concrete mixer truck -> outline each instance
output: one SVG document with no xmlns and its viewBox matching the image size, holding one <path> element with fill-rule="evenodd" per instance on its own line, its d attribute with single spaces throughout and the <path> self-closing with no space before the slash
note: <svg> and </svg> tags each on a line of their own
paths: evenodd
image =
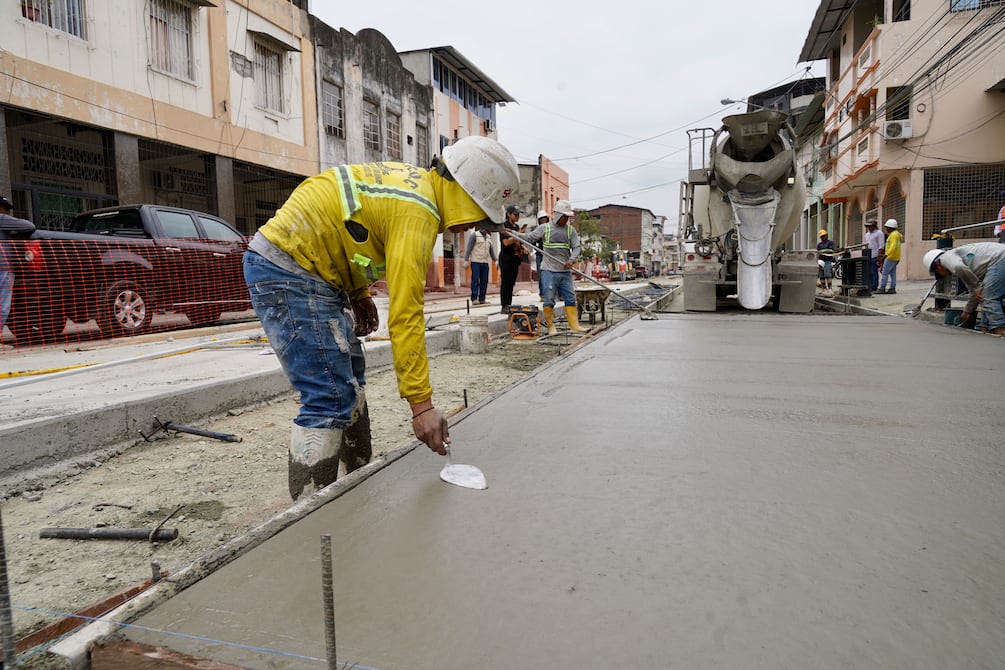
<svg viewBox="0 0 1005 670">
<path fill-rule="evenodd" d="M 687 180 L 681 183 L 680 242 L 684 309 L 691 311 L 715 311 L 718 306 L 738 305 L 744 309 L 757 310 L 770 306 L 781 312 L 810 312 L 814 303 L 817 266 L 815 250 L 785 250 L 800 221 L 806 186 L 795 160 L 794 135 L 785 114 L 770 109 L 726 116 L 718 130 L 704 128 L 689 131 L 689 170 Z"/>
</svg>

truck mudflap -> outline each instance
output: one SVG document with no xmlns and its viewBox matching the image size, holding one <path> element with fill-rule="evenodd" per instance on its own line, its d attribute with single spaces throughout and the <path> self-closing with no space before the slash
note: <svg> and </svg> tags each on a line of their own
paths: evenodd
<svg viewBox="0 0 1005 670">
<path fill-rule="evenodd" d="M 728 193 L 738 237 L 737 294 L 740 305 L 747 309 L 758 310 L 766 306 L 772 297 L 772 237 L 777 209 L 780 199 L 778 192 L 773 189 L 747 193 L 732 188 Z"/>
<path fill-rule="evenodd" d="M 684 268 L 682 282 L 684 309 L 688 311 L 715 311 L 717 304 L 717 286 L 722 282 L 722 265 L 716 256 L 710 258 L 690 261 Z"/>
<path fill-rule="evenodd" d="M 779 312 L 798 313 L 808 313 L 812 311 L 815 300 L 815 292 L 818 269 L 816 252 L 811 250 L 784 252 L 776 265 L 776 282 L 779 286 L 778 304 L 777 308 Z"/>
</svg>

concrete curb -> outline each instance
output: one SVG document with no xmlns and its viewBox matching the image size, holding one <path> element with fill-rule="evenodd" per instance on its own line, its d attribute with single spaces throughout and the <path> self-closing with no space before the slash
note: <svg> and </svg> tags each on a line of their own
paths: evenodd
<svg viewBox="0 0 1005 670">
<path fill-rule="evenodd" d="M 88 465 L 73 462 L 84 457 L 90 461 L 99 460 L 111 453 L 118 453 L 140 442 L 139 430 L 150 431 L 151 416 L 167 417 L 180 424 L 200 424 L 231 411 L 253 407 L 294 392 L 281 369 L 265 373 L 240 374 L 175 390 L 154 392 L 143 398 L 91 411 L 79 412 L 0 429 L 0 439 L 5 453 L 0 474 L 16 491 L 0 483 L 4 497 L 30 489 L 31 470 L 40 471 L 35 475 L 44 477 L 47 470 L 55 472 Z M 427 355 L 432 356 L 457 350 L 459 346 L 459 326 L 451 324 L 440 330 L 431 330 L 426 333 Z M 367 369 L 373 371 L 390 367 L 393 363 L 390 342 L 385 340 L 365 344 Z M 489 335 L 496 337 L 508 332 L 508 320 L 503 314 L 489 317 Z"/>
</svg>

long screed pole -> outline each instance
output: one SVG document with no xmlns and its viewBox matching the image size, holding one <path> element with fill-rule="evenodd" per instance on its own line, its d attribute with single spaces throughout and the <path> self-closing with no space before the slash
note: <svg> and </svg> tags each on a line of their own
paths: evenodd
<svg viewBox="0 0 1005 670">
<path fill-rule="evenodd" d="M 16 647 L 11 609 L 11 605 L 5 547 L 3 538 L 2 517 L 0 515 L 0 642 L 3 648 L 3 667 L 12 670 L 17 668 Z"/>
<path fill-rule="evenodd" d="M 543 255 L 559 263 L 564 263 L 562 260 L 542 249 L 518 235 L 509 232 L 509 235 L 516 239 L 526 246 Z M 649 315 L 656 318 L 654 313 L 647 307 L 623 295 L 618 294 L 618 297 L 635 306 Z M 591 277 L 575 268 L 570 268 L 572 272 L 606 290 L 610 290 L 609 287 Z"/>
</svg>

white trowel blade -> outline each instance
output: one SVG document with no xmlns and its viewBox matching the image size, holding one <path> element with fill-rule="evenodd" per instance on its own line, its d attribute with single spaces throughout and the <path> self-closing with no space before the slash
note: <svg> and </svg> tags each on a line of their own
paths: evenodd
<svg viewBox="0 0 1005 670">
<path fill-rule="evenodd" d="M 485 477 L 481 470 L 475 466 L 463 464 L 455 464 L 451 462 L 450 449 L 447 445 L 447 462 L 440 472 L 440 478 L 447 483 L 466 488 L 482 490 L 487 488 L 487 482 Z"/>
</svg>

